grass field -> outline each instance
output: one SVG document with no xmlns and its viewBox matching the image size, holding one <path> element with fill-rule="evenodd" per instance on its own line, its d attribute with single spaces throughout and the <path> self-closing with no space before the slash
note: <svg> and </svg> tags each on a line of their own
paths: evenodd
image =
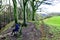
<svg viewBox="0 0 60 40">
<path fill-rule="evenodd" d="M 52 31 L 54 32 L 60 30 L 60 16 L 56 16 L 49 18 L 43 21 L 48 25 L 50 25 Z M 53 26 L 53 27 L 52 28 L 52 26 Z"/>
<path fill-rule="evenodd" d="M 45 22 L 45 23 L 49 25 L 60 26 L 60 16 L 56 16 L 49 18 L 43 21 Z"/>
<path fill-rule="evenodd" d="M 55 16 L 50 18 L 44 20 L 44 21 L 48 26 L 49 24 L 50 30 L 49 28 L 49 32 L 53 34 L 54 37 L 50 40 L 60 40 L 60 16 Z"/>
</svg>

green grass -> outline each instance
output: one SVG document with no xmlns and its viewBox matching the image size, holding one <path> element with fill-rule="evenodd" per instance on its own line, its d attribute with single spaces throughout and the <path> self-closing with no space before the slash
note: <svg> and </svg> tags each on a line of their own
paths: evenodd
<svg viewBox="0 0 60 40">
<path fill-rule="evenodd" d="M 50 30 L 49 28 L 49 32 L 53 34 L 55 36 L 51 39 L 54 40 L 60 40 L 60 16 L 56 16 L 49 18 L 44 20 L 44 21 L 48 26 L 49 24 Z"/>
<path fill-rule="evenodd" d="M 44 20 L 45 23 L 50 26 L 50 32 L 54 32 L 53 33 L 60 31 L 60 16 L 55 16 Z"/>
<path fill-rule="evenodd" d="M 55 16 L 44 20 L 45 23 L 49 25 L 60 26 L 60 16 Z"/>
</svg>

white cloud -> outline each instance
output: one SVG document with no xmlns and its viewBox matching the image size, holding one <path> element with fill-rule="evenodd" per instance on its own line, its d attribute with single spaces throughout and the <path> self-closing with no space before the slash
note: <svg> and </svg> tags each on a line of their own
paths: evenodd
<svg viewBox="0 0 60 40">
<path fill-rule="evenodd" d="M 38 8 L 42 8 L 45 12 L 60 12 L 60 0 L 54 0 L 53 3 L 53 5 L 42 5 Z"/>
<path fill-rule="evenodd" d="M 58 4 L 57 4 L 54 6 L 52 6 L 48 7 L 48 11 L 51 12 L 60 12 L 60 3 Z"/>
</svg>

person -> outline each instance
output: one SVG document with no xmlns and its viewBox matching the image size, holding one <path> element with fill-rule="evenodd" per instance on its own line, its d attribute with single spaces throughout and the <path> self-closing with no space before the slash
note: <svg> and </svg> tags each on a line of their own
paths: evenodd
<svg viewBox="0 0 60 40">
<path fill-rule="evenodd" d="M 12 35 L 13 35 L 17 34 L 19 30 L 19 26 L 21 26 L 19 24 L 15 24 L 15 27 L 12 31 Z"/>
</svg>

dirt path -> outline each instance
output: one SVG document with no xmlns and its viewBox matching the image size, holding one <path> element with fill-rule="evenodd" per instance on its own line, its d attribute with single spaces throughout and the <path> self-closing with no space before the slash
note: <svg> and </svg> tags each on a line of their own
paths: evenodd
<svg viewBox="0 0 60 40">
<path fill-rule="evenodd" d="M 30 24 L 29 22 L 27 27 L 22 29 L 22 40 L 40 40 L 41 36 L 41 35 L 40 31 L 36 29 L 35 24 L 31 23 Z M 8 40 L 17 40 L 17 37 L 12 36 L 8 36 L 11 34 L 6 35 L 6 33 L 10 33 L 12 29 L 11 29 L 7 30 L 7 31 L 3 33 L 6 37 L 7 35 Z M 5 39 L 3 38 L 1 39 L 0 40 L 5 40 L 6 38 Z M 1 36 L 1 35 L 0 34 L 0 36 Z"/>
<path fill-rule="evenodd" d="M 23 37 L 23 39 L 21 40 L 39 40 L 41 36 L 41 35 L 40 31 L 36 29 L 35 25 L 33 23 L 29 23 L 28 27 L 23 29 L 22 31 L 23 35 L 22 33 Z"/>
</svg>

